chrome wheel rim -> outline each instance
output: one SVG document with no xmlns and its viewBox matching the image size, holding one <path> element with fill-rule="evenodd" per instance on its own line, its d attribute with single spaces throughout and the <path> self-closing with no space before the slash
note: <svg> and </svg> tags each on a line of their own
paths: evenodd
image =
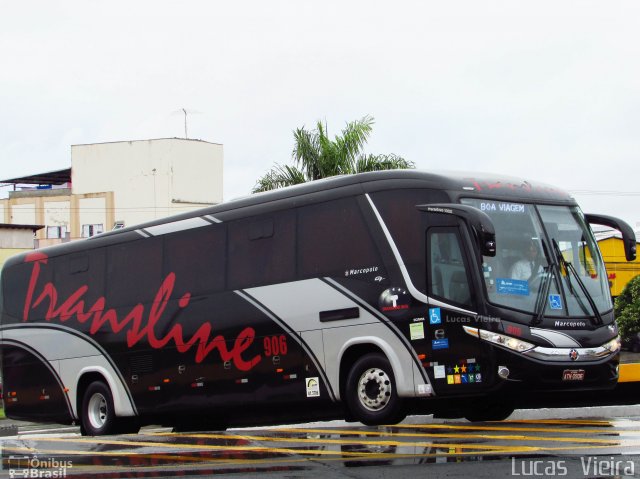
<svg viewBox="0 0 640 479">
<path fill-rule="evenodd" d="M 365 409 L 374 412 L 382 410 L 388 403 L 391 397 L 392 389 L 391 380 L 389 376 L 384 370 L 377 368 L 368 368 L 361 376 L 358 382 L 358 397 L 361 404 Z"/>
<path fill-rule="evenodd" d="M 100 393 L 94 393 L 90 399 L 88 405 L 88 418 L 92 428 L 99 429 L 103 427 L 107 420 L 107 402 L 105 396 Z"/>
</svg>

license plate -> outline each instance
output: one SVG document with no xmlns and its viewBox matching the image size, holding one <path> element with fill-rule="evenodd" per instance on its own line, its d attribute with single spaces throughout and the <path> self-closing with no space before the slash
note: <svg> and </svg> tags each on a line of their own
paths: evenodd
<svg viewBox="0 0 640 479">
<path fill-rule="evenodd" d="M 581 369 L 568 369 L 563 371 L 563 375 L 562 380 L 565 381 L 583 381 L 585 376 L 585 371 Z"/>
</svg>

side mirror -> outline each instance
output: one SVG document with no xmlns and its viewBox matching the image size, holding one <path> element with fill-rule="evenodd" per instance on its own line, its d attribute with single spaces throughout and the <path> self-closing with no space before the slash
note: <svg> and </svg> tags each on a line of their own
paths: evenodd
<svg viewBox="0 0 640 479">
<path fill-rule="evenodd" d="M 426 205 L 417 205 L 416 208 L 428 214 L 441 214 L 457 216 L 467 223 L 473 232 L 482 255 L 492 257 L 496 256 L 496 249 L 495 228 L 489 216 L 485 213 L 474 207 L 468 205 L 454 204 L 430 204 Z"/>
<path fill-rule="evenodd" d="M 614 217 L 603 215 L 585 214 L 585 218 L 588 223 L 602 225 L 610 227 L 621 232 L 624 246 L 625 254 L 627 261 L 632 261 L 636 259 L 636 248 L 637 246 L 635 234 L 632 228 L 624 221 Z"/>
</svg>

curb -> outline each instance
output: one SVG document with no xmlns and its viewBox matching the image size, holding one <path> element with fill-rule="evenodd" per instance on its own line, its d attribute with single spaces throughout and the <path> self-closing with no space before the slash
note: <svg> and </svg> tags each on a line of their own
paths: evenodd
<svg viewBox="0 0 640 479">
<path fill-rule="evenodd" d="M 14 436 L 18 434 L 18 426 L 16 425 L 0 425 L 0 437 L 9 436 Z"/>
</svg>

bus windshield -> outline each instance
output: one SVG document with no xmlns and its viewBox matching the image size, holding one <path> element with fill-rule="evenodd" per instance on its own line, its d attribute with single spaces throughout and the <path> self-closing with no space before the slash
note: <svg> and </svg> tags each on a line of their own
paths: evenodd
<svg viewBox="0 0 640 479">
<path fill-rule="evenodd" d="M 463 199 L 462 203 L 471 205 L 487 213 L 495 224 L 497 249 L 496 257 L 483 257 L 483 273 L 489 301 L 494 304 L 549 317 L 596 317 L 612 309 L 612 305 L 605 268 L 594 237 L 578 207 L 523 204 L 477 199 Z"/>
</svg>

